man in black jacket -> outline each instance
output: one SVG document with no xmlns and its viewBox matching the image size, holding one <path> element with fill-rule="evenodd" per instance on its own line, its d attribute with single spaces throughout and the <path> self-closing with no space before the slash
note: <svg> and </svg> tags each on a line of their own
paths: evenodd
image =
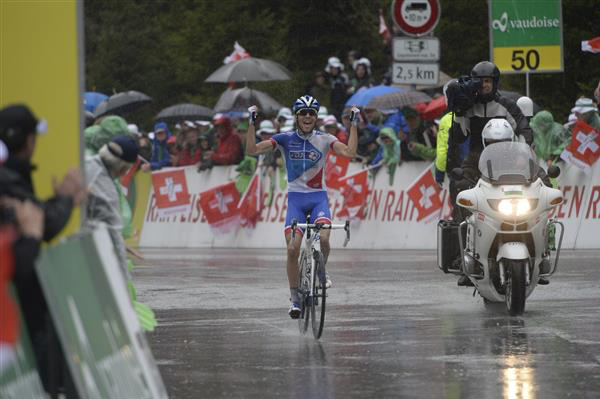
<svg viewBox="0 0 600 399">
<path fill-rule="evenodd" d="M 450 171 L 454 168 L 462 166 L 464 174 L 462 179 L 451 183 L 454 198 L 457 193 L 471 187 L 473 181 L 477 181 L 479 174 L 478 165 L 483 146 L 481 135 L 483 128 L 490 119 L 499 118 L 506 119 L 511 126 L 518 139 L 522 135 L 529 146 L 533 141 L 533 134 L 528 122 L 515 101 L 499 94 L 498 89 L 500 73 L 496 65 L 488 61 L 483 61 L 476 64 L 471 71 L 470 78 L 463 80 L 463 85 L 455 81 L 449 83 L 446 89 L 446 93 L 449 109 L 455 113 L 449 133 L 448 146 L 447 170 Z M 470 140 L 470 149 L 468 154 L 461 164 L 458 154 L 459 154 L 458 146 L 468 139 Z M 458 212 L 453 212 L 453 216 L 457 222 L 462 222 L 466 216 L 463 209 Z M 458 280 L 458 285 L 471 285 L 470 280 L 464 275 Z"/>
<path fill-rule="evenodd" d="M 0 197 L 8 198 L 12 201 L 17 200 L 23 203 L 34 203 L 43 210 L 43 233 L 41 237 L 32 237 L 23 235 L 17 239 L 14 249 L 16 259 L 14 281 L 20 303 L 22 307 L 26 326 L 31 338 L 41 378 L 46 390 L 53 394 L 56 389 L 55 383 L 61 368 L 59 355 L 52 351 L 60 350 L 49 312 L 34 266 L 35 259 L 39 250 L 40 240 L 51 241 L 66 226 L 74 206 L 78 206 L 85 194 L 81 174 L 78 170 L 70 170 L 61 183 L 54 185 L 55 196 L 45 201 L 39 200 L 35 194 L 32 179 L 32 174 L 36 167 L 31 162 L 35 150 L 37 134 L 46 131 L 45 121 L 39 121 L 25 105 L 11 105 L 0 110 L 0 139 L 5 143 L 9 153 L 9 157 L 0 169 Z M 20 252 L 28 256 L 19 256 Z M 49 363 L 58 360 L 58 364 Z M 62 368 L 67 368 L 63 363 Z"/>
</svg>

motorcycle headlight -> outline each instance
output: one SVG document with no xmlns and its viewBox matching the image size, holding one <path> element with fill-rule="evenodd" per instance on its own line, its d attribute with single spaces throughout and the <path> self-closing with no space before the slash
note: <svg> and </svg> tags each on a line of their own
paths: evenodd
<svg viewBox="0 0 600 399">
<path fill-rule="evenodd" d="M 518 198 L 514 199 L 506 199 L 498 200 L 488 199 L 488 203 L 491 208 L 507 216 L 522 216 L 526 214 L 537 207 L 538 199 L 533 199 Z"/>
</svg>

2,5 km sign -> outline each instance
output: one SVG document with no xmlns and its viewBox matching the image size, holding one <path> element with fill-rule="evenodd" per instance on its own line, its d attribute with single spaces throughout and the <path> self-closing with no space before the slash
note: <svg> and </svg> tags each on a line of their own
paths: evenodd
<svg viewBox="0 0 600 399">
<path fill-rule="evenodd" d="M 431 85 L 437 84 L 439 77 L 439 64 L 435 63 L 409 63 L 395 62 L 393 65 L 393 71 L 392 82 L 396 84 L 408 84 Z"/>
<path fill-rule="evenodd" d="M 490 45 L 491 57 L 502 73 L 521 73 L 560 72 L 564 70 L 562 38 L 562 15 L 561 0 L 490 0 L 489 4 L 490 18 Z"/>
</svg>

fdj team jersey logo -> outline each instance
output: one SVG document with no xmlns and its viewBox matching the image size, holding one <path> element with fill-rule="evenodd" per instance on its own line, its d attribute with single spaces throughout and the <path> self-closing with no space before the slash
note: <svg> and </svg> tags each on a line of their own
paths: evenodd
<svg viewBox="0 0 600 399">
<path fill-rule="evenodd" d="M 560 20 L 557 18 L 548 18 L 545 16 L 540 17 L 534 16 L 528 19 L 521 19 L 509 20 L 507 12 L 503 12 L 499 19 L 492 20 L 492 29 L 499 30 L 504 33 L 513 29 L 529 29 L 552 28 L 560 28 Z"/>
<path fill-rule="evenodd" d="M 317 162 L 321 157 L 321 155 L 318 151 L 314 150 L 309 150 L 311 151 L 290 151 L 290 159 L 295 160 L 309 160 L 313 162 Z"/>
</svg>

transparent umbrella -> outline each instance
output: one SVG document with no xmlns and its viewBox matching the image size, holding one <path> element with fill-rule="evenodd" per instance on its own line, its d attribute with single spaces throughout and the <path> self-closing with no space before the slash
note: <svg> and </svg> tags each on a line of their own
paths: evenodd
<svg viewBox="0 0 600 399">
<path fill-rule="evenodd" d="M 97 106 L 94 113 L 95 117 L 110 114 L 114 114 L 119 115 L 123 113 L 132 111 L 138 108 L 142 105 L 151 101 L 152 101 L 152 98 L 141 92 L 132 90 L 130 91 L 117 93 L 111 96 Z"/>
<path fill-rule="evenodd" d="M 212 109 L 199 105 L 188 103 L 183 103 L 181 104 L 177 104 L 163 109 L 156 115 L 155 120 L 162 121 L 170 123 L 174 123 L 179 121 L 188 120 L 207 119 L 212 117 L 214 113 Z"/>
<path fill-rule="evenodd" d="M 222 93 L 222 94 L 214 108 L 214 112 L 242 111 L 246 111 L 249 106 L 253 105 L 257 105 L 263 113 L 270 114 L 275 113 L 283 106 L 267 94 L 261 91 L 245 87 L 240 89 L 229 89 Z"/>
<path fill-rule="evenodd" d="M 385 109 L 401 108 L 431 101 L 433 99 L 426 94 L 418 91 L 408 91 L 404 92 L 394 92 L 374 97 L 370 99 L 366 108 Z"/>
<path fill-rule="evenodd" d="M 233 82 L 260 81 L 264 81 L 287 80 L 291 79 L 291 74 L 289 70 L 280 64 L 273 61 L 264 59 L 250 57 L 244 59 L 226 64 L 222 66 L 210 75 L 204 82 L 224 83 Z"/>
</svg>

